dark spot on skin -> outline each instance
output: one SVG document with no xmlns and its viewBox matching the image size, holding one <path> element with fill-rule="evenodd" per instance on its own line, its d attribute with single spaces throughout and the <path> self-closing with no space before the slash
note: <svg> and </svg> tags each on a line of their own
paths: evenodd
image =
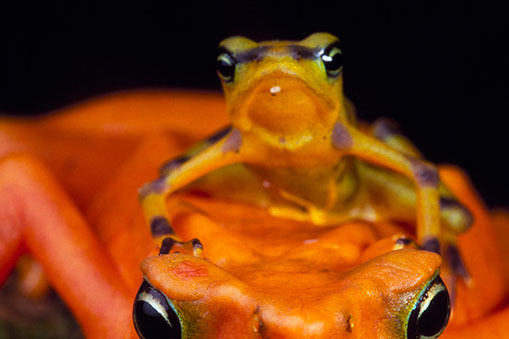
<svg viewBox="0 0 509 339">
<path fill-rule="evenodd" d="M 420 186 L 435 187 L 439 185 L 440 180 L 439 176 L 438 171 L 434 165 L 425 162 L 412 156 L 408 156 L 411 166 L 417 182 Z"/>
<path fill-rule="evenodd" d="M 353 319 L 352 315 L 348 315 L 347 319 L 347 323 L 346 330 L 349 334 L 350 333 L 352 332 L 353 324 Z"/>
<path fill-rule="evenodd" d="M 347 149 L 353 146 L 353 140 L 346 127 L 342 123 L 338 122 L 334 125 L 331 137 L 333 146 L 339 149 Z"/>
<path fill-rule="evenodd" d="M 178 167 L 179 167 L 190 159 L 190 156 L 184 155 L 181 156 L 170 161 L 166 163 L 160 168 L 159 172 L 161 176 L 167 175 L 171 172 Z"/>
<path fill-rule="evenodd" d="M 264 58 L 266 53 L 271 47 L 269 46 L 260 46 L 235 54 L 234 57 L 235 61 L 239 64 L 240 63 L 247 63 L 260 61 Z"/>
<path fill-rule="evenodd" d="M 236 129 L 232 129 L 231 133 L 228 138 L 224 143 L 222 149 L 224 153 L 226 153 L 232 151 L 238 152 L 242 143 L 242 136 L 240 132 Z"/>
<path fill-rule="evenodd" d="M 269 46 L 260 46 L 238 53 L 233 56 L 237 64 L 243 63 L 258 62 L 264 59 L 270 52 L 270 50 L 274 48 L 274 46 L 267 45 Z M 291 56 L 294 60 L 308 59 L 313 60 L 319 58 L 322 52 L 323 48 L 311 48 L 303 46 L 295 45 L 290 45 L 286 47 L 285 53 Z"/>
<path fill-rule="evenodd" d="M 168 186 L 165 181 L 165 177 L 160 177 L 154 181 L 146 184 L 141 187 L 138 191 L 139 199 L 142 200 L 147 196 L 150 194 L 161 194 L 165 192 L 168 188 Z"/>
<path fill-rule="evenodd" d="M 211 144 L 214 144 L 225 136 L 232 130 L 232 126 L 227 126 L 227 127 L 214 134 L 208 138 L 207 137 L 207 141 Z"/>
<path fill-rule="evenodd" d="M 441 196 L 440 199 L 440 208 L 443 210 L 452 209 L 456 209 L 461 210 L 462 215 L 463 214 L 466 221 L 464 230 L 467 230 L 473 224 L 474 218 L 472 214 L 469 210 L 453 197 L 447 197 Z"/>
<path fill-rule="evenodd" d="M 292 58 L 296 60 L 307 59 L 313 60 L 314 59 L 318 59 L 322 50 L 321 48 L 311 48 L 303 46 L 295 45 L 288 45 L 287 48 Z"/>
<path fill-rule="evenodd" d="M 373 135 L 378 139 L 382 141 L 383 141 L 392 136 L 401 134 L 398 125 L 393 121 L 386 119 L 379 119 L 374 123 L 373 130 Z"/>
<path fill-rule="evenodd" d="M 152 236 L 157 237 L 165 235 L 170 235 L 175 234 L 175 233 L 169 222 L 166 217 L 158 216 L 157 216 L 152 219 L 150 224 L 151 232 Z"/>
<path fill-rule="evenodd" d="M 281 144 L 285 144 L 286 143 L 286 139 L 284 137 L 280 137 L 279 140 L 279 141 Z"/>
<path fill-rule="evenodd" d="M 445 253 L 446 261 L 448 262 L 455 274 L 460 276 L 465 279 L 469 279 L 469 275 L 466 269 L 458 249 L 455 245 L 449 244 L 446 249 Z"/>
<path fill-rule="evenodd" d="M 165 238 L 162 243 L 159 253 L 159 255 L 168 254 L 172 248 L 176 241 L 172 238 Z"/>
<path fill-rule="evenodd" d="M 423 241 L 422 249 L 426 251 L 432 252 L 435 253 L 440 254 L 440 245 L 438 239 L 437 239 L 434 237 L 429 237 Z"/>
<path fill-rule="evenodd" d="M 257 305 L 255 310 L 253 314 L 253 320 L 257 322 L 256 326 L 254 329 L 255 332 L 263 338 L 265 337 L 265 331 L 266 331 L 264 323 L 260 316 L 260 306 Z"/>
</svg>

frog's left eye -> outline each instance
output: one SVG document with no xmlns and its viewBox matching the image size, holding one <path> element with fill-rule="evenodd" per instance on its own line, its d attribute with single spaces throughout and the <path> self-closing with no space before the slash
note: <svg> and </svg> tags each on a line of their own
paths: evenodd
<svg viewBox="0 0 509 339">
<path fill-rule="evenodd" d="M 181 339 L 181 327 L 180 320 L 174 308 L 170 306 L 171 302 L 159 291 L 151 286 L 145 279 L 140 288 L 136 297 L 133 309 L 133 318 L 135 327 L 138 334 L 142 339 Z"/>
<path fill-rule="evenodd" d="M 327 75 L 332 78 L 337 77 L 340 73 L 343 67 L 343 53 L 339 46 L 339 42 L 336 42 L 327 47 L 320 56 L 325 68 Z"/>
<path fill-rule="evenodd" d="M 450 314 L 450 301 L 448 292 L 444 284 L 438 275 L 428 286 L 421 295 L 409 316 L 407 328 L 407 339 L 414 339 L 437 338 L 444 330 L 448 322 Z"/>
<path fill-rule="evenodd" d="M 218 74 L 220 75 L 225 82 L 229 82 L 233 81 L 234 76 L 235 72 L 236 62 L 231 53 L 222 47 L 219 52 L 218 56 L 216 60 L 217 64 L 216 66 Z"/>
</svg>

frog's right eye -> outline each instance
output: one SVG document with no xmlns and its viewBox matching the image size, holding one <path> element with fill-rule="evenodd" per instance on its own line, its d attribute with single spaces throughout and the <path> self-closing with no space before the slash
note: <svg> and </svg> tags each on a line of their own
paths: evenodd
<svg viewBox="0 0 509 339">
<path fill-rule="evenodd" d="M 438 274 L 422 293 L 410 314 L 407 326 L 407 339 L 433 339 L 438 337 L 444 330 L 448 322 L 450 314 L 450 301 L 448 291 Z"/>
<path fill-rule="evenodd" d="M 341 72 L 343 67 L 343 53 L 340 47 L 339 42 L 335 42 L 327 47 L 321 54 L 321 58 L 326 71 L 327 75 L 332 78 L 336 78 Z"/>
<path fill-rule="evenodd" d="M 217 59 L 216 58 L 217 66 L 216 64 L 217 71 L 220 76 L 225 82 L 229 82 L 233 81 L 234 76 L 235 72 L 236 62 L 230 52 L 223 48 L 219 52 Z"/>
<path fill-rule="evenodd" d="M 138 334 L 142 339 L 181 339 L 181 327 L 180 320 L 171 302 L 159 291 L 153 288 L 145 279 L 140 288 L 136 297 L 133 309 L 133 318 L 135 327 Z"/>
</svg>

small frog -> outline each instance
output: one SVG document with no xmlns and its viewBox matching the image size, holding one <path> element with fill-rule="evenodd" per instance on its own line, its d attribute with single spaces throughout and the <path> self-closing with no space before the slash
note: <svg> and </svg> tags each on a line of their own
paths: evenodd
<svg viewBox="0 0 509 339">
<path fill-rule="evenodd" d="M 199 257 L 203 246 L 197 238 L 183 243 L 172 228 L 165 203 L 167 196 L 216 170 L 223 171 L 224 185 L 216 185 L 212 193 L 216 195 L 236 197 L 268 207 L 272 215 L 302 221 L 308 221 L 316 225 L 335 225 L 357 219 L 372 221 L 388 219 L 416 223 L 416 237 L 422 249 L 444 254 L 447 264 L 454 274 L 469 279 L 456 245 L 456 236 L 467 229 L 471 223 L 471 215 L 441 182 L 436 167 L 423 159 L 413 145 L 387 122 L 382 120 L 369 127 L 357 123 L 352 104 L 343 95 L 343 52 L 338 38 L 328 33 L 315 33 L 300 41 L 269 41 L 257 43 L 244 37 L 232 37 L 220 42 L 220 52 L 217 58 L 217 71 L 222 82 L 231 125 L 164 166 L 161 178 L 140 188 L 140 199 L 157 246 L 167 239 L 167 247 L 182 246 L 193 251 Z M 239 194 L 239 188 L 246 184 L 233 185 L 227 181 L 235 181 L 237 177 L 248 178 L 266 188 L 265 192 L 251 189 Z"/>
</svg>

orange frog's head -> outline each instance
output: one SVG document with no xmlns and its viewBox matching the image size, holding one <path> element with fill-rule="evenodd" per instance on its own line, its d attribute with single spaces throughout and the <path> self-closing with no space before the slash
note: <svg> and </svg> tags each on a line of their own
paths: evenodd
<svg viewBox="0 0 509 339">
<path fill-rule="evenodd" d="M 357 267 L 344 270 L 310 266 L 305 261 L 293 260 L 286 262 L 269 261 L 245 263 L 237 267 L 222 268 L 205 259 L 179 253 L 166 254 L 147 258 L 143 263 L 144 282 L 138 293 L 134 308 L 134 320 L 139 333 L 144 339 L 161 338 L 412 338 L 437 338 L 448 322 L 450 308 L 448 293 L 438 274 L 441 258 L 433 253 L 411 249 L 401 249 L 373 257 Z"/>
<path fill-rule="evenodd" d="M 276 145 L 283 139 L 287 141 L 301 144 L 329 133 L 336 121 L 346 119 L 346 114 L 342 86 L 342 77 L 343 57 L 338 38 L 328 33 L 316 33 L 300 41 L 268 41 L 258 43 L 244 37 L 231 37 L 222 41 L 219 46 L 221 50 L 217 59 L 217 70 L 221 79 L 232 124 L 244 134 L 253 134 L 258 140 Z"/>
</svg>

